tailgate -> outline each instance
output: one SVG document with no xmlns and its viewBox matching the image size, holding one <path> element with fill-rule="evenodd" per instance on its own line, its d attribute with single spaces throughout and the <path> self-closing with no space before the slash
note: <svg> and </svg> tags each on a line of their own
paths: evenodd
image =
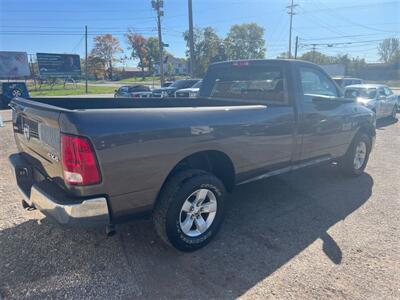
<svg viewBox="0 0 400 300">
<path fill-rule="evenodd" d="M 19 100 L 13 100 L 11 105 L 13 112 L 13 126 L 16 143 L 19 151 L 28 162 L 44 176 L 57 182 L 58 184 L 63 185 L 63 176 L 60 151 L 60 134 L 59 121 L 60 111 L 55 107 L 44 106 L 28 100 Z"/>
</svg>

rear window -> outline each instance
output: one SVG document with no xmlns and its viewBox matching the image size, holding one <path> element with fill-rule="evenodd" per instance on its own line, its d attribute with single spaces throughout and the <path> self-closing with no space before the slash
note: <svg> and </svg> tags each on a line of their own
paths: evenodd
<svg viewBox="0 0 400 300">
<path fill-rule="evenodd" d="M 375 98 L 377 93 L 377 89 L 375 88 L 347 88 L 345 91 L 345 98 L 356 98 L 361 97 L 359 98 L 373 99 Z"/>
<path fill-rule="evenodd" d="M 193 86 L 194 84 L 198 82 L 198 80 L 180 80 L 176 81 L 172 84 L 169 86 L 172 87 L 180 89 L 189 88 Z"/>
<path fill-rule="evenodd" d="M 252 101 L 261 101 L 271 102 L 279 104 L 288 104 L 288 99 L 286 89 L 286 84 L 283 69 L 281 66 L 265 66 L 245 66 L 218 68 L 212 71 L 207 77 L 207 84 L 210 88 L 209 97 L 219 99 L 234 99 Z"/>
</svg>

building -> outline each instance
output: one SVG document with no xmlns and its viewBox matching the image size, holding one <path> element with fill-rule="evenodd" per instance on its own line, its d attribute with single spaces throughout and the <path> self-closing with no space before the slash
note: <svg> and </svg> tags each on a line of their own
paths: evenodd
<svg viewBox="0 0 400 300">
<path fill-rule="evenodd" d="M 188 75 L 189 71 L 188 65 L 188 61 L 186 59 L 182 58 L 176 58 L 171 55 L 167 55 L 164 59 L 164 73 L 169 75 Z M 159 64 L 155 64 L 155 75 L 160 75 L 160 68 Z M 172 74 L 168 74 L 169 73 L 169 69 L 171 70 Z"/>
<path fill-rule="evenodd" d="M 114 67 L 114 73 L 116 73 L 120 75 L 119 77 L 124 78 L 137 77 L 148 76 L 148 68 L 144 68 L 144 75 L 141 68 L 137 67 Z"/>
</svg>

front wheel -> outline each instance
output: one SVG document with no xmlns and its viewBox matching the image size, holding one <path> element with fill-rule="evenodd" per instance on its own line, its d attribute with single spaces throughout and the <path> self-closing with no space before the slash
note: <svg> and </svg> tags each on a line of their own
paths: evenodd
<svg viewBox="0 0 400 300">
<path fill-rule="evenodd" d="M 371 149 L 372 146 L 371 139 L 367 134 L 361 133 L 356 136 L 350 146 L 345 156 L 338 162 L 340 167 L 344 174 L 351 176 L 360 176 L 366 167 Z"/>
<path fill-rule="evenodd" d="M 190 170 L 178 173 L 168 180 L 162 190 L 153 214 L 153 218 L 156 231 L 165 242 L 179 250 L 187 252 L 194 251 L 203 247 L 211 241 L 218 231 L 223 219 L 225 207 L 224 203 L 225 195 L 225 188 L 221 181 L 212 174 L 199 170 Z"/>
</svg>

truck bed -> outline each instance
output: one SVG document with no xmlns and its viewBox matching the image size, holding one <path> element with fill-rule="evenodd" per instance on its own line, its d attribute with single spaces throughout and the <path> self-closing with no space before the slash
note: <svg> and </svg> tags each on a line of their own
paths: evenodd
<svg viewBox="0 0 400 300">
<path fill-rule="evenodd" d="M 101 109 L 106 109 L 137 108 L 158 108 L 181 107 L 210 107 L 233 106 L 259 105 L 261 102 L 251 102 L 240 100 L 211 99 L 205 98 L 147 98 L 143 99 L 117 98 L 29 98 L 28 100 L 68 110 L 78 110 Z"/>
</svg>

